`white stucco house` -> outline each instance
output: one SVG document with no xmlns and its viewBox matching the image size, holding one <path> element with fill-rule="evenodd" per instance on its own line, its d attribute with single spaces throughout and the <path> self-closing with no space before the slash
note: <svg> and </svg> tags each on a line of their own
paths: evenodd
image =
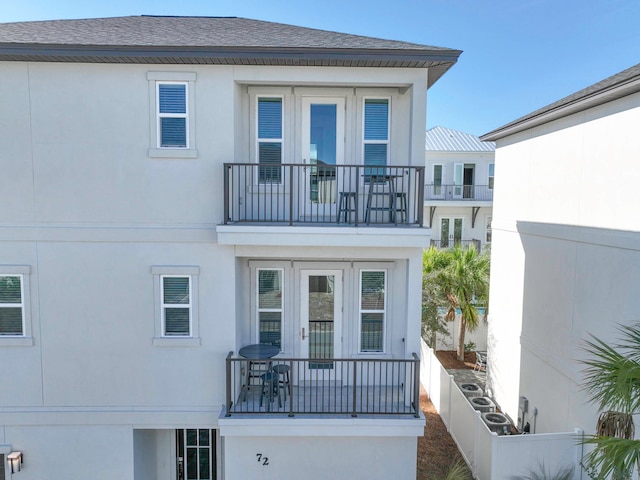
<svg viewBox="0 0 640 480">
<path fill-rule="evenodd" d="M 484 142 L 474 135 L 441 126 L 436 126 L 426 131 L 425 156 L 426 162 L 424 215 L 427 223 L 432 229 L 432 245 L 445 248 L 458 244 L 466 245 L 473 244 L 479 250 L 491 244 L 491 232 L 493 193 L 495 173 L 494 155 L 495 147 L 494 142 Z"/>
<path fill-rule="evenodd" d="M 275 479 L 378 478 L 415 479 L 416 445 L 425 425 L 418 404 L 420 335 L 421 255 L 431 239 L 423 217 L 426 92 L 456 61 L 461 51 L 238 18 L 142 16 L 0 24 L 0 184 L 5 206 L 0 213 L 0 364 L 5 365 L 5 381 L 0 389 L 0 479 L 10 476 L 9 453 L 22 452 L 20 479 Z"/>
<path fill-rule="evenodd" d="M 637 213 L 637 193 L 634 187 L 640 183 L 640 136 L 636 133 L 640 120 L 640 64 L 624 71 L 484 135 L 482 139 L 496 142 L 496 168 L 501 172 L 496 181 L 494 205 L 489 331 L 489 356 L 488 383 L 497 402 L 512 418 L 523 417 L 536 433 L 572 431 L 575 427 L 594 434 L 598 408 L 588 402 L 584 392 L 581 359 L 587 358 L 582 348 L 591 334 L 610 342 L 619 336 L 616 326 L 640 322 L 640 296 L 636 293 L 640 282 L 640 218 Z M 528 399 L 527 412 L 518 407 L 520 396 Z"/>
</svg>

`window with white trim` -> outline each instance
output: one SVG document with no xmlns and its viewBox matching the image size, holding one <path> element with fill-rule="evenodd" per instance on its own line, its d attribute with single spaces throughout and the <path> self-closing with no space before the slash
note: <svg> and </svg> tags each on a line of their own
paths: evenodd
<svg viewBox="0 0 640 480">
<path fill-rule="evenodd" d="M 279 268 L 274 269 L 270 268 L 258 268 L 256 271 L 256 279 L 257 283 L 256 288 L 257 295 L 256 304 L 256 317 L 258 321 L 258 343 L 270 344 L 278 347 L 282 350 L 282 333 L 284 308 L 283 269 Z"/>
<path fill-rule="evenodd" d="M 282 170 L 280 166 L 282 163 L 283 141 L 283 98 L 275 96 L 259 96 L 257 99 L 257 146 L 256 150 L 257 154 L 257 162 L 259 165 L 258 182 L 262 184 L 275 183 L 281 183 L 282 179 Z"/>
<path fill-rule="evenodd" d="M 154 275 L 156 307 L 156 321 L 154 345 L 199 345 L 198 310 L 198 282 L 199 268 L 194 266 L 154 266 L 151 271 Z"/>
<path fill-rule="evenodd" d="M 386 270 L 360 270 L 359 302 L 360 332 L 359 351 L 362 353 L 384 353 L 386 309 L 386 290 L 387 274 Z"/>
<path fill-rule="evenodd" d="M 156 85 L 157 103 L 156 101 L 157 108 L 158 148 L 188 148 L 188 137 L 187 133 L 188 129 L 187 86 L 187 82 L 157 82 Z"/>
<path fill-rule="evenodd" d="M 195 137 L 193 125 L 193 111 L 195 110 L 194 93 L 196 74 L 187 72 L 148 72 L 147 77 L 150 87 L 151 120 L 149 157 L 180 158 L 197 158 L 197 152 L 195 148 Z"/>
<path fill-rule="evenodd" d="M 486 217 L 486 230 L 485 243 L 491 243 L 492 235 L 492 216 L 488 215 Z"/>
<path fill-rule="evenodd" d="M 488 187 L 491 191 L 494 187 L 494 174 L 495 164 L 492 163 L 488 165 Z"/>
<path fill-rule="evenodd" d="M 25 320 L 24 297 L 23 287 L 24 283 L 24 276 L 21 274 L 0 274 L 0 336 L 25 336 Z"/>
<path fill-rule="evenodd" d="M 27 265 L 0 265 L 0 346 L 23 346 L 27 347 L 33 346 L 30 291 L 30 278 L 31 268 Z"/>
<path fill-rule="evenodd" d="M 386 166 L 388 163 L 389 151 L 389 124 L 390 102 L 389 98 L 364 98 L 363 121 L 363 164 L 367 166 Z M 376 170 L 372 169 L 366 169 L 370 171 L 364 174 L 376 174 Z"/>
</svg>

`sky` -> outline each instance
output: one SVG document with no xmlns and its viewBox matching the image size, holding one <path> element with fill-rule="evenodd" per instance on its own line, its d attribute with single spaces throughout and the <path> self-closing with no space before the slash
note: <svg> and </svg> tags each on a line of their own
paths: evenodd
<svg viewBox="0 0 640 480">
<path fill-rule="evenodd" d="M 116 0 L 0 0 L 0 22 L 103 17 L 134 15 L 235 16 L 285 23 L 307 27 L 458 49 L 463 51 L 457 62 L 428 92 L 427 109 L 427 129 L 438 125 L 477 135 L 481 135 L 634 65 L 640 63 L 640 0 L 324 0 L 320 1 L 280 0 Z"/>
</svg>

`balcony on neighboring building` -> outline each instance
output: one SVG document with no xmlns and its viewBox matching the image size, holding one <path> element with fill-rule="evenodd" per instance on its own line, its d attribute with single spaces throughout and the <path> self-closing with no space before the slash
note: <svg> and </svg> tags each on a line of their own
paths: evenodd
<svg viewBox="0 0 640 480">
<path fill-rule="evenodd" d="M 493 185 L 464 185 L 442 184 L 440 185 L 425 185 L 425 201 L 449 201 L 472 202 L 493 202 Z"/>
<path fill-rule="evenodd" d="M 461 248 L 466 249 L 470 247 L 475 247 L 476 251 L 481 252 L 482 248 L 482 243 L 480 240 L 476 239 L 465 240 L 461 239 L 455 239 L 452 237 L 448 238 L 440 239 L 431 239 L 430 245 L 435 247 L 439 249 L 443 249 L 454 248 L 457 246 L 463 247 Z"/>
<path fill-rule="evenodd" d="M 391 227 L 423 227 L 424 167 L 406 166 L 381 166 L 310 164 L 281 164 L 227 163 L 224 167 L 224 224 L 286 225 L 321 226 L 366 226 L 381 225 Z"/>
</svg>

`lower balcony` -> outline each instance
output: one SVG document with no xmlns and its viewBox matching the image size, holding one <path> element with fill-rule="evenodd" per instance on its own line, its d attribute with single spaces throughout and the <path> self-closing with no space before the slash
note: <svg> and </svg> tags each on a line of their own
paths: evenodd
<svg viewBox="0 0 640 480">
<path fill-rule="evenodd" d="M 370 416 L 420 416 L 419 399 L 420 386 L 419 357 L 414 353 L 410 359 L 323 359 L 277 358 L 250 359 L 235 356 L 231 351 L 226 360 L 226 416 L 243 415 L 277 415 L 293 417 L 297 415 Z"/>
<path fill-rule="evenodd" d="M 311 226 L 331 225 L 358 226 L 376 225 L 395 226 L 423 226 L 424 167 L 399 166 L 330 165 L 318 163 L 311 164 L 277 164 L 229 163 L 224 165 L 224 224 L 304 225 Z"/>
</svg>

